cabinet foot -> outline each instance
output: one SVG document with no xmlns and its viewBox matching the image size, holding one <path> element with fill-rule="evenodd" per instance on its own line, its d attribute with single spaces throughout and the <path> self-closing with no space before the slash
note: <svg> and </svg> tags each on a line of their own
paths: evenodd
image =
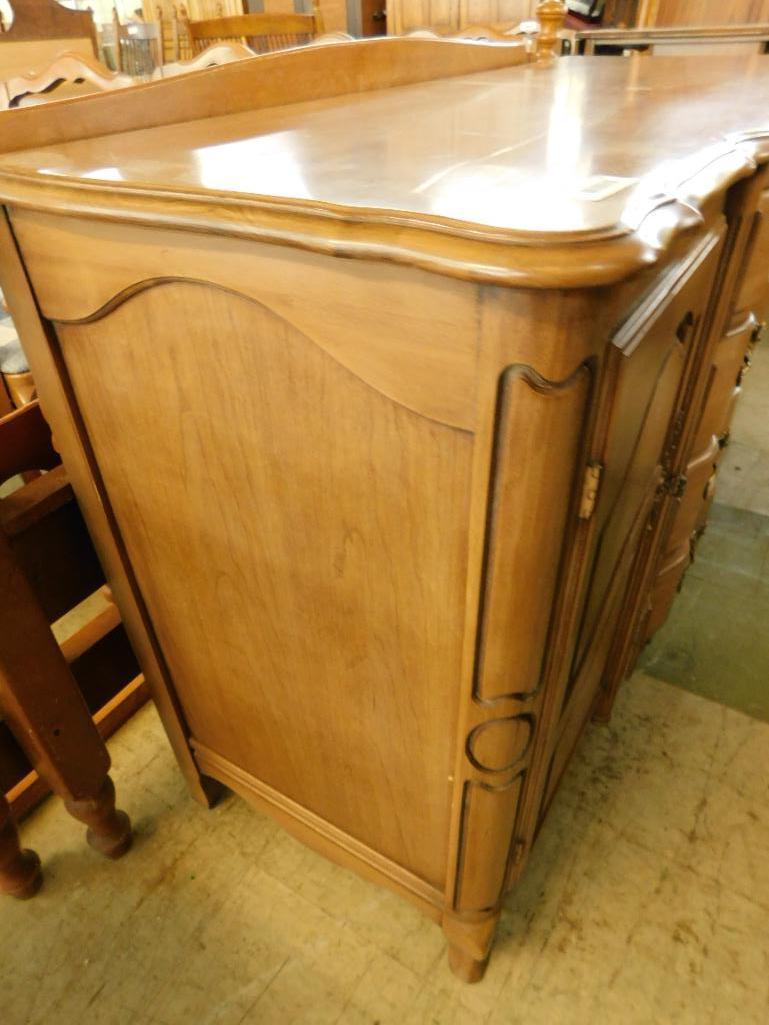
<svg viewBox="0 0 769 1025">
<path fill-rule="evenodd" d="M 450 943 L 448 950 L 448 963 L 453 974 L 462 981 L 471 984 L 481 981 L 485 973 L 489 959 L 488 955 L 480 960 L 474 958 L 463 949 Z"/>
<path fill-rule="evenodd" d="M 34 851 L 20 848 L 18 831 L 4 796 L 0 793 L 0 893 L 20 899 L 29 899 L 37 893 L 43 881 L 39 857 Z"/>
<path fill-rule="evenodd" d="M 99 792 L 95 797 L 77 800 L 66 800 L 65 805 L 71 815 L 88 826 L 87 841 L 91 847 L 107 857 L 116 859 L 124 855 L 131 846 L 133 837 L 130 820 L 126 813 L 115 808 L 115 789 L 111 778 L 107 775 Z"/>
<path fill-rule="evenodd" d="M 617 686 L 610 689 L 602 689 L 598 694 L 591 713 L 591 721 L 598 725 L 608 725 L 611 720 L 615 698 L 617 693 Z"/>
<path fill-rule="evenodd" d="M 445 913 L 442 926 L 449 943 L 448 954 L 449 968 L 458 978 L 467 983 L 478 983 L 484 976 L 488 962 L 499 912 L 475 914 L 464 916 L 453 912 Z"/>
</svg>

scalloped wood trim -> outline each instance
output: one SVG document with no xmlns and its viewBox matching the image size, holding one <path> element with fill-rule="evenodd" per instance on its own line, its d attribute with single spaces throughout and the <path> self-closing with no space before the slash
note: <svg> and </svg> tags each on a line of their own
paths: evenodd
<svg viewBox="0 0 769 1025">
<path fill-rule="evenodd" d="M 246 45 L 236 42 L 222 42 L 213 44 L 190 59 L 166 63 L 155 70 L 152 76 L 153 81 L 170 78 L 180 75 L 213 67 L 256 56 L 255 52 Z"/>
<path fill-rule="evenodd" d="M 59 55 L 43 70 L 38 72 L 34 71 L 7 79 L 5 86 L 5 96 L 0 95 L 0 107 L 4 100 L 7 107 L 12 107 L 28 94 L 49 93 L 63 83 L 85 82 L 93 86 L 96 91 L 108 91 L 132 86 L 135 82 L 130 76 L 111 71 L 95 59 L 82 54 L 66 52 Z"/>
</svg>

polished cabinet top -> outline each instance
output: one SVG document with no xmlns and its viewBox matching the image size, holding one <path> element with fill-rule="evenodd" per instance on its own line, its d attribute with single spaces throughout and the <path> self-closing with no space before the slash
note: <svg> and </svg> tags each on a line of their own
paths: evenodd
<svg viewBox="0 0 769 1025">
<path fill-rule="evenodd" d="M 657 247 L 695 216 L 698 207 L 712 191 L 748 172 L 769 133 L 769 60 L 757 54 L 754 58 L 562 59 L 548 66 L 520 65 L 273 106 L 227 112 L 226 104 L 212 116 L 17 150 L 0 157 L 0 194 L 23 180 L 77 187 L 79 204 L 96 194 L 164 204 L 164 220 L 205 196 L 208 216 L 213 205 L 229 209 L 232 222 L 286 215 L 294 228 L 301 217 L 324 217 L 326 240 L 333 240 L 341 224 L 430 232 L 431 243 L 421 239 L 422 250 L 445 250 L 448 238 L 525 245 L 634 238 L 637 260 L 643 247 Z M 226 68 L 203 73 L 211 90 L 226 85 Z M 161 83 L 132 90 L 149 106 Z M 363 43 L 321 48 L 336 51 L 338 62 Z M 383 41 L 393 56 L 408 50 L 403 41 Z M 303 58 L 318 59 L 309 53 L 292 54 L 299 75 Z"/>
</svg>

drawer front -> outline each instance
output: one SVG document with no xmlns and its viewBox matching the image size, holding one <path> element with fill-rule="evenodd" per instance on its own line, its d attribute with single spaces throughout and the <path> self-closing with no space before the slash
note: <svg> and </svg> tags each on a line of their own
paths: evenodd
<svg viewBox="0 0 769 1025">
<path fill-rule="evenodd" d="M 644 637 L 648 640 L 665 621 L 682 579 L 692 560 L 695 544 L 705 525 L 709 509 L 714 497 L 716 474 L 721 448 L 717 437 L 712 434 L 707 448 L 687 464 L 684 489 L 665 544 L 665 553 L 650 596 L 650 613 L 644 629 Z"/>
<path fill-rule="evenodd" d="M 695 452 L 702 452 L 709 444 L 712 437 L 722 437 L 728 430 L 735 403 L 739 395 L 742 376 L 757 322 L 752 313 L 734 330 L 726 334 L 716 347 L 711 367 L 703 409 L 693 447 Z"/>
<path fill-rule="evenodd" d="M 688 544 L 692 535 L 704 524 L 713 495 L 715 475 L 721 450 L 717 439 L 713 437 L 709 446 L 687 465 L 685 488 L 676 513 L 666 546 L 667 555 L 665 562 L 669 561 L 671 553 Z"/>
<path fill-rule="evenodd" d="M 651 637 L 664 623 L 680 587 L 685 573 L 692 561 L 692 543 L 688 540 L 677 548 L 673 550 L 663 566 L 658 576 L 653 589 L 650 602 L 650 610 L 645 629 L 647 639 Z"/>
</svg>

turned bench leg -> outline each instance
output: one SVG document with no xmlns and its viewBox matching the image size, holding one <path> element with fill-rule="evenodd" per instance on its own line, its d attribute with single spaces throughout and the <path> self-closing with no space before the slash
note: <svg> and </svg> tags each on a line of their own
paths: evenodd
<svg viewBox="0 0 769 1025">
<path fill-rule="evenodd" d="M 6 722 L 38 773 L 63 800 L 69 813 L 88 826 L 87 838 L 92 847 L 109 857 L 118 858 L 130 848 L 131 829 L 128 817 L 115 809 L 115 790 L 109 775 L 110 758 L 64 657 L 25 577 L 14 558 L 5 535 L 0 531 L 0 641 L 0 709 Z"/>
<path fill-rule="evenodd" d="M 132 842 L 132 834 L 130 821 L 126 813 L 115 808 L 115 788 L 111 777 L 107 775 L 98 793 L 94 797 L 77 800 L 71 799 L 65 800 L 65 807 L 72 816 L 87 825 L 87 841 L 91 847 L 109 858 L 117 859 L 127 852 Z"/>
<path fill-rule="evenodd" d="M 10 807 L 4 796 L 0 793 L 0 893 L 23 899 L 31 898 L 39 889 L 42 883 L 42 874 L 40 868 L 40 861 L 36 853 L 31 850 L 21 849 L 17 827 L 11 814 Z"/>
</svg>

